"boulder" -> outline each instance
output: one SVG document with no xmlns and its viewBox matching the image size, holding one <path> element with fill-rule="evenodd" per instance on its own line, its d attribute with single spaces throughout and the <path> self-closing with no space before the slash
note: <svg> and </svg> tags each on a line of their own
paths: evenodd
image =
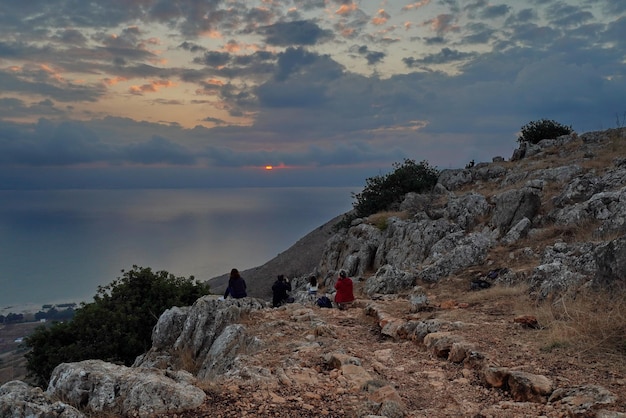
<svg viewBox="0 0 626 418">
<path fill-rule="evenodd" d="M 441 218 L 435 220 L 423 219 L 416 222 L 395 220 L 389 224 L 378 246 L 372 267 L 377 268 L 388 264 L 407 271 L 416 270 L 419 266 L 428 256 L 435 244 L 451 234 L 462 231 L 460 227 L 446 219 Z"/>
<path fill-rule="evenodd" d="M 247 335 L 245 328 L 239 324 L 233 324 L 226 327 L 224 330 L 213 343 L 202 364 L 197 374 L 198 378 L 205 379 L 212 379 L 219 375 L 227 372 L 233 365 L 237 356 L 241 353 L 250 353 L 261 345 L 259 341 Z"/>
<path fill-rule="evenodd" d="M 207 395 L 200 389 L 192 384 L 193 380 L 187 372 L 168 373 L 158 369 L 133 368 L 116 365 L 99 360 L 87 360 L 81 362 L 60 364 L 53 371 L 46 393 L 50 396 L 65 400 L 89 411 L 146 417 L 167 413 L 176 413 L 194 409 L 203 404 Z"/>
<path fill-rule="evenodd" d="M 614 284 L 626 282 L 626 236 L 621 237 L 599 245 L 595 249 L 593 253 L 597 267 L 596 278 L 597 282 L 605 284 Z"/>
<path fill-rule="evenodd" d="M 520 371 L 510 371 L 507 382 L 513 399 L 518 402 L 532 402 L 545 403 L 552 392 L 554 387 L 553 381 L 542 375 L 537 375 Z"/>
<path fill-rule="evenodd" d="M 541 200 L 540 193 L 536 188 L 530 187 L 526 187 L 519 189 L 515 189 L 507 191 L 495 196 L 493 200 L 495 205 L 491 221 L 491 225 L 499 229 L 502 235 L 506 234 L 512 226 L 516 224 L 524 218 L 527 218 L 532 221 L 537 214 L 541 205 Z"/>
<path fill-rule="evenodd" d="M 354 227 L 349 228 L 346 233 L 336 234 L 328 240 L 323 252 L 319 267 L 319 271 L 324 273 L 335 272 L 341 269 L 346 269 L 351 276 L 362 275 L 368 270 L 372 268 L 374 258 L 382 237 L 382 231 L 376 227 L 365 223 L 362 223 Z M 332 283 L 323 283 L 327 286 Z"/>
<path fill-rule="evenodd" d="M 364 290 L 367 295 L 371 296 L 377 293 L 384 294 L 398 294 L 410 289 L 414 286 L 416 278 L 414 274 L 404 271 L 402 271 L 390 265 L 384 265 L 378 269 L 374 276 L 372 276 L 366 280 Z"/>
<path fill-rule="evenodd" d="M 0 417 L 29 418 L 83 418 L 86 416 L 78 410 L 64 402 L 58 401 L 38 387 L 33 387 L 22 381 L 9 381 L 0 387 Z"/>
<path fill-rule="evenodd" d="M 486 258 L 488 251 L 495 243 L 490 234 L 481 232 L 475 232 L 467 234 L 461 231 L 456 233 L 450 234 L 445 237 L 432 246 L 429 257 L 422 265 L 422 270 L 418 272 L 418 277 L 423 280 L 429 282 L 436 282 L 440 279 L 455 273 L 466 267 L 482 263 Z"/>
<path fill-rule="evenodd" d="M 180 368 L 180 356 L 188 356 L 198 366 L 203 364 L 216 340 L 228 326 L 238 321 L 241 315 L 267 306 L 267 302 L 253 298 L 219 300 L 210 295 L 198 299 L 192 306 L 184 309 L 173 308 L 164 312 L 159 319 L 153 331 L 153 345 L 149 351 L 143 355 L 138 357 L 134 364 L 135 367 L 147 367 L 170 368 L 176 369 Z"/>
<path fill-rule="evenodd" d="M 452 191 L 457 190 L 466 185 L 471 184 L 474 180 L 470 169 L 447 169 L 441 171 L 438 179 L 438 183 L 442 184 L 446 189 Z"/>
<path fill-rule="evenodd" d="M 599 414 L 597 416 L 595 412 L 602 407 L 613 404 L 618 399 L 614 394 L 601 386 L 593 385 L 585 385 L 573 387 L 556 389 L 547 400 L 552 403 L 561 403 L 567 406 L 572 417 L 603 416 Z M 606 416 L 612 416 L 607 414 Z"/>
</svg>

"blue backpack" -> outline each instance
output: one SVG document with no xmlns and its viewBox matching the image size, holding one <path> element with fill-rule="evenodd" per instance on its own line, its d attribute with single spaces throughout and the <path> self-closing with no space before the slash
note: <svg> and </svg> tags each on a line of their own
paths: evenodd
<svg viewBox="0 0 626 418">
<path fill-rule="evenodd" d="M 316 302 L 316 303 L 319 307 L 326 308 L 332 308 L 332 303 L 330 299 L 326 296 L 321 296 L 323 297 L 318 298 Z"/>
</svg>

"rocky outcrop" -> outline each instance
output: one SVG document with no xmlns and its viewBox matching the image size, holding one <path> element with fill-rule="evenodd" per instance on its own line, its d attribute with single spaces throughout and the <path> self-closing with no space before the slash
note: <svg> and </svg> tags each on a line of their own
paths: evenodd
<svg viewBox="0 0 626 418">
<path fill-rule="evenodd" d="M 83 418 L 86 416 L 75 408 L 64 402 L 58 401 L 38 387 L 33 387 L 22 381 L 10 381 L 0 387 L 0 417 L 21 417 L 44 418 Z"/>
<path fill-rule="evenodd" d="M 620 280 L 625 271 L 622 239 L 615 236 L 626 234 L 626 158 L 613 158 L 610 164 L 599 167 L 591 162 L 607 143 L 626 138 L 626 128 L 579 135 L 573 134 L 541 141 L 537 144 L 521 144 L 516 160 L 533 160 L 524 164 L 509 164 L 499 161 L 458 170 L 443 170 L 432 194 L 408 194 L 400 208 L 410 215 L 409 219 L 389 218 L 383 231 L 369 224 L 367 219 L 358 220 L 353 227 L 332 237 L 327 243 L 317 272 L 328 277 L 342 267 L 352 275 L 359 278 L 386 265 L 413 274 L 420 280 L 433 283 L 467 269 L 487 262 L 489 251 L 498 246 L 512 246 L 527 238 L 533 239 L 562 230 L 567 242 L 557 235 L 533 271 L 523 273 L 541 298 L 575 288 L 591 281 L 606 283 Z M 544 157 L 555 154 L 563 158 L 564 164 L 546 168 L 542 163 Z M 578 142 L 583 149 L 580 160 L 567 159 L 566 147 L 574 147 Z M 591 235 L 577 239 L 574 235 L 577 229 L 591 230 Z M 538 258 L 529 248 L 522 251 L 530 259 Z M 384 280 L 378 280 L 376 286 L 385 292 Z M 461 192 L 468 187 L 472 187 L 472 192 Z"/>
<path fill-rule="evenodd" d="M 170 309 L 162 314 L 153 330 L 151 349 L 135 361 L 134 367 L 157 367 L 162 369 L 173 368 L 187 368 L 195 371 L 199 378 L 207 378 L 226 371 L 233 363 L 235 358 L 239 353 L 254 349 L 256 341 L 246 336 L 245 329 L 233 325 L 244 315 L 256 310 L 269 306 L 267 302 L 254 298 L 232 299 L 221 300 L 213 296 L 206 296 L 197 300 L 191 307 Z M 184 358 L 186 364 L 180 364 Z"/>
<path fill-rule="evenodd" d="M 176 413 L 197 407 L 205 401 L 207 395 L 194 384 L 195 380 L 189 373 L 183 371 L 169 372 L 161 370 L 124 367 L 98 360 L 87 360 L 82 362 L 61 364 L 54 369 L 46 394 L 64 400 L 69 403 L 93 412 L 116 413 L 122 416 L 132 414 L 143 418 L 166 413 Z"/>
</svg>

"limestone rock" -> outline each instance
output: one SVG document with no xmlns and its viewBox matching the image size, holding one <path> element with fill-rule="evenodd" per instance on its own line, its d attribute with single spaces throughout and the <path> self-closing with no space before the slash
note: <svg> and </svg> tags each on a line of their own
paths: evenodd
<svg viewBox="0 0 626 418">
<path fill-rule="evenodd" d="M 520 189 L 515 189 L 503 192 L 494 197 L 495 208 L 494 209 L 491 224 L 500 230 L 502 234 L 506 234 L 512 226 L 516 224 L 524 218 L 527 218 L 532 221 L 537 214 L 541 205 L 541 198 L 539 193 L 536 188 L 527 187 Z"/>
<path fill-rule="evenodd" d="M 413 287 L 416 279 L 415 275 L 405 271 L 402 271 L 390 265 L 384 265 L 378 269 L 374 276 L 372 276 L 366 280 L 364 291 L 370 296 L 376 293 L 387 294 L 397 294 Z"/>
<path fill-rule="evenodd" d="M 610 405 L 616 401 L 615 395 L 603 387 L 595 385 L 587 385 L 568 388 L 562 388 L 555 390 L 549 398 L 549 402 L 558 402 L 566 404 L 570 410 L 571 416 L 578 417 L 596 416 L 593 412 L 603 406 Z"/>
<path fill-rule="evenodd" d="M 553 392 L 554 385 L 552 381 L 543 375 L 539 375 L 518 371 L 511 371 L 507 380 L 513 399 L 518 402 L 546 402 L 549 395 Z"/>
<path fill-rule="evenodd" d="M 36 387 L 32 387 L 26 383 L 21 381 L 9 381 L 0 387 L 0 417 L 31 418 L 83 418 L 85 415 L 73 407 L 61 401 L 55 400 L 40 388 Z"/>
<path fill-rule="evenodd" d="M 129 414 L 146 417 L 161 413 L 180 412 L 198 407 L 205 401 L 206 395 L 201 389 L 189 383 L 189 377 L 179 379 L 184 372 L 169 375 L 163 371 L 155 369 L 133 368 L 116 365 L 98 360 L 87 360 L 76 363 L 62 363 L 54 369 L 46 393 L 94 412 Z"/>
</svg>

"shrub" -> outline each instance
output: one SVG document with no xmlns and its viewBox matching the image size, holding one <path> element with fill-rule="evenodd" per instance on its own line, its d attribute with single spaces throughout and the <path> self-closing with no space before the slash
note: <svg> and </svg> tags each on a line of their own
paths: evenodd
<svg viewBox="0 0 626 418">
<path fill-rule="evenodd" d="M 422 193 L 432 189 L 437 181 L 439 172 L 425 161 L 418 163 L 406 158 L 403 163 L 393 163 L 394 170 L 388 174 L 371 177 L 366 180 L 366 185 L 361 193 L 351 195 L 356 200 L 353 204 L 353 211 L 347 215 L 338 223 L 338 227 L 349 227 L 351 221 L 357 218 L 363 218 L 376 213 L 387 210 L 396 210 L 406 194 L 411 192 Z"/>
<path fill-rule="evenodd" d="M 133 266 L 132 270 L 124 272 L 122 277 L 103 287 L 99 287 L 93 303 L 84 304 L 76 310 L 74 318 L 68 322 L 58 322 L 51 325 L 38 327 L 33 334 L 25 339 L 25 345 L 31 350 L 26 354 L 28 375 L 36 380 L 36 384 L 45 387 L 54 367 L 63 362 L 74 362 L 89 359 L 99 359 L 131 366 L 137 356 L 148 350 L 151 345 L 151 333 L 159 317 L 165 310 L 175 306 L 189 306 L 200 297 L 209 293 L 209 286 L 204 283 L 196 283 L 193 277 L 188 278 L 176 277 L 165 271 L 154 272 L 150 269 Z"/>
<path fill-rule="evenodd" d="M 544 139 L 552 139 L 563 135 L 567 135 L 573 132 L 572 128 L 561 124 L 552 120 L 543 119 L 536 121 L 532 121 L 525 125 L 521 129 L 521 134 L 518 138 L 518 142 L 528 142 L 532 144 L 535 144 Z"/>
</svg>

